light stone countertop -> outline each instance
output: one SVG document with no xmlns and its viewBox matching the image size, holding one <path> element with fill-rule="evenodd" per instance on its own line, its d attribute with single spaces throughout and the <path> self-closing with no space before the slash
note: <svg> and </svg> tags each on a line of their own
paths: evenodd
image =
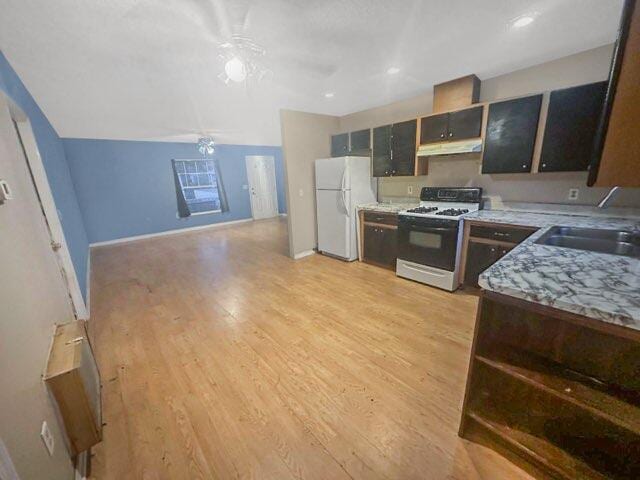
<svg viewBox="0 0 640 480">
<path fill-rule="evenodd" d="M 518 211 L 482 210 L 464 215 L 464 220 L 537 227 L 541 228 L 480 275 L 479 284 L 483 289 L 586 316 L 609 323 L 640 330 L 640 259 L 553 246 L 534 244 L 553 225 L 606 229 L 632 230 L 640 224 L 640 219 L 524 212 Z"/>
<path fill-rule="evenodd" d="M 416 207 L 420 204 L 416 203 L 373 203 L 358 205 L 356 210 L 362 210 L 383 212 L 388 213 L 397 213 L 404 210 Z"/>
</svg>

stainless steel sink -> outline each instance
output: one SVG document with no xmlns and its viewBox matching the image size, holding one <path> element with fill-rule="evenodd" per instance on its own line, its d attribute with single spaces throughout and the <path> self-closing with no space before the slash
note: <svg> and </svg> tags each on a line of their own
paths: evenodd
<svg viewBox="0 0 640 480">
<path fill-rule="evenodd" d="M 610 230 L 579 228 L 574 227 L 554 226 L 538 239 L 535 243 L 595 252 L 604 253 L 640 258 L 640 234 L 628 231 L 618 230 Z"/>
</svg>

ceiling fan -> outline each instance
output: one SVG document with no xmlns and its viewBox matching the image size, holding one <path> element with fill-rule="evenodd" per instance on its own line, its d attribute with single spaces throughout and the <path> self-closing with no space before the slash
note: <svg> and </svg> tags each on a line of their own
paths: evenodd
<svg viewBox="0 0 640 480">
<path fill-rule="evenodd" d="M 166 17 L 179 21 L 189 22 L 196 28 L 203 30 L 214 44 L 223 67 L 218 76 L 227 85 L 239 84 L 246 85 L 251 81 L 259 82 L 273 78 L 274 72 L 278 72 L 280 78 L 286 79 L 292 74 L 300 74 L 312 77 L 325 78 L 336 72 L 337 66 L 332 62 L 308 54 L 302 55 L 293 45 L 279 44 L 277 48 L 259 43 L 251 33 L 251 24 L 260 12 L 261 3 L 254 0 L 181 0 L 181 2 L 166 2 L 162 7 L 172 13 Z M 153 15 L 153 0 L 135 0 L 134 4 L 123 12 L 123 18 L 141 19 Z M 188 4 L 191 8 L 185 8 L 184 4 Z"/>
</svg>

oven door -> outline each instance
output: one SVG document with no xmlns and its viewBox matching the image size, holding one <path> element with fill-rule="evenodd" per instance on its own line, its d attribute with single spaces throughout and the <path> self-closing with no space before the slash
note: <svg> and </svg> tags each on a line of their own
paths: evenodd
<svg viewBox="0 0 640 480">
<path fill-rule="evenodd" d="M 455 269 L 459 224 L 458 220 L 452 220 L 406 216 L 400 215 L 399 219 L 398 234 L 398 258 L 404 260 L 453 272 Z"/>
</svg>

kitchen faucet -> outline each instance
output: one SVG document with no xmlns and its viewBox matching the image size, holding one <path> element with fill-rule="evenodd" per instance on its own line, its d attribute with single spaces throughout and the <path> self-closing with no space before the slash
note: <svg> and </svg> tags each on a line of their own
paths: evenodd
<svg viewBox="0 0 640 480">
<path fill-rule="evenodd" d="M 607 208 L 609 203 L 620 189 L 621 187 L 617 186 L 613 186 L 610 190 L 602 199 L 598 204 L 598 208 Z"/>
</svg>

